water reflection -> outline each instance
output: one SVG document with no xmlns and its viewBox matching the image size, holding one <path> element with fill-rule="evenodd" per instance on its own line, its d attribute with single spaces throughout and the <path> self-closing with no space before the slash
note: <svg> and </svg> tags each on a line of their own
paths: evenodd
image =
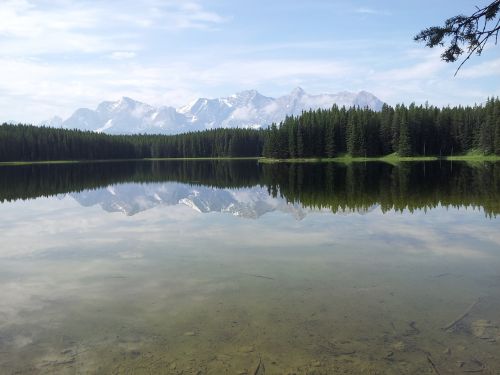
<svg viewBox="0 0 500 375">
<path fill-rule="evenodd" d="M 238 216 L 256 218 L 267 212 L 278 210 L 291 211 L 295 217 L 300 218 L 304 215 L 302 209 L 325 209 L 335 212 L 367 212 L 380 205 L 382 211 L 428 209 L 439 205 L 457 207 L 479 207 L 489 216 L 500 214 L 500 163 L 487 163 L 475 165 L 453 162 L 402 163 L 396 166 L 385 163 L 359 163 L 347 165 L 330 163 L 316 164 L 260 164 L 255 161 L 165 161 L 157 162 L 89 163 L 69 165 L 38 165 L 0 168 L 0 202 L 69 193 L 84 206 L 98 204 L 108 212 L 122 211 L 129 216 L 159 205 L 185 204 L 201 212 L 228 212 Z"/>
<path fill-rule="evenodd" d="M 305 210 L 298 204 L 287 203 L 285 199 L 271 197 L 265 188 L 259 187 L 235 189 L 229 189 L 213 188 L 200 185 L 194 185 L 175 183 L 128 184 L 112 185 L 104 189 L 99 189 L 77 193 L 69 193 L 73 198 L 83 206 L 89 206 L 98 205 L 108 212 L 122 212 L 130 216 L 157 206 L 170 206 L 180 204 L 185 205 L 200 213 L 222 212 L 241 217 L 255 219 L 269 212 L 277 211 L 288 212 L 298 219 L 305 217 Z"/>
<path fill-rule="evenodd" d="M 339 165 L 334 164 L 262 165 L 250 161 L 238 163 L 218 162 L 113 163 L 0 168 L 1 197 L 0 218 L 0 374 L 223 374 L 322 374 L 343 373 L 424 374 L 497 373 L 500 369 L 499 347 L 500 337 L 500 239 L 498 212 L 498 164 L 471 166 L 461 163 Z M 235 215 L 258 220 L 233 219 Z"/>
</svg>

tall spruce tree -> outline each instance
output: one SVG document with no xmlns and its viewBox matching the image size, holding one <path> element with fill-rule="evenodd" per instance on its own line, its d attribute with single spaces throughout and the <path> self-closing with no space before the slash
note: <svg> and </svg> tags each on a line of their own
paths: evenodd
<svg viewBox="0 0 500 375">
<path fill-rule="evenodd" d="M 496 120 L 494 126 L 494 152 L 496 155 L 500 155 L 500 99 L 496 98 L 494 102 L 494 111 L 495 115 L 494 116 Z"/>
<path fill-rule="evenodd" d="M 388 105 L 384 103 L 380 115 L 380 138 L 381 148 L 382 154 L 386 155 L 393 152 L 392 141 L 392 122 L 394 110 Z"/>
<path fill-rule="evenodd" d="M 399 141 L 398 154 L 404 157 L 411 156 L 411 144 L 409 132 L 409 125 L 407 116 L 408 116 L 406 112 L 403 112 L 401 117 L 399 137 Z"/>
<path fill-rule="evenodd" d="M 325 151 L 326 157 L 330 158 L 334 157 L 336 153 L 335 140 L 335 128 L 334 119 L 332 115 L 329 120 L 328 124 L 325 131 L 326 132 L 325 141 Z"/>
</svg>

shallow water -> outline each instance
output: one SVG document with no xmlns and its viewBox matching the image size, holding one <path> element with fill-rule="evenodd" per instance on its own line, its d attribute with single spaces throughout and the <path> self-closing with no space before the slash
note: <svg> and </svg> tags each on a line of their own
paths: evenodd
<svg viewBox="0 0 500 375">
<path fill-rule="evenodd" d="M 278 165 L 264 166 L 251 162 L 197 162 L 117 163 L 0 168 L 0 358 L 0 374 L 327 374 L 340 373 L 365 374 L 500 374 L 500 179 L 500 164 L 468 165 L 461 163 L 412 163 L 397 167 L 386 164 L 358 164 L 350 166 L 331 164 Z"/>
</svg>

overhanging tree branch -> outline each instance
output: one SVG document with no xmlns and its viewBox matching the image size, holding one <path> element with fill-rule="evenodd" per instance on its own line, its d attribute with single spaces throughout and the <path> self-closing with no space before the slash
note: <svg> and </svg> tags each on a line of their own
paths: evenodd
<svg viewBox="0 0 500 375">
<path fill-rule="evenodd" d="M 450 18 L 446 20 L 444 26 L 433 26 L 425 29 L 415 36 L 414 40 L 420 42 L 425 42 L 428 47 L 432 48 L 436 46 L 447 46 L 441 56 L 442 60 L 449 62 L 456 62 L 465 52 L 466 56 L 457 69 L 454 75 L 456 75 L 465 62 L 474 54 L 481 55 L 488 41 L 494 37 L 494 44 L 498 44 L 498 37 L 500 30 L 500 0 L 496 0 L 482 8 L 478 8 L 471 16 L 459 15 Z"/>
</svg>

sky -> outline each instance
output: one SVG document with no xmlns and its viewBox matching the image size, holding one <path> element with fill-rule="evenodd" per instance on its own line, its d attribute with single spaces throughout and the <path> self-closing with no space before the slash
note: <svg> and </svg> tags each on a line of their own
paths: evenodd
<svg viewBox="0 0 500 375">
<path fill-rule="evenodd" d="M 153 105 L 182 106 L 199 97 L 224 97 L 247 89 L 255 89 L 267 96 L 285 95 L 298 85 L 311 94 L 367 90 L 389 104 L 417 102 L 446 105 L 483 103 L 489 96 L 500 96 L 500 45 L 490 44 L 480 57 L 474 57 L 454 76 L 458 64 L 448 64 L 440 60 L 441 51 L 413 41 L 413 36 L 425 27 L 442 24 L 445 19 L 460 13 L 468 14 L 490 1 L 440 0 L 398 1 L 392 0 L 370 1 L 303 0 L 247 1 L 221 0 L 111 0 L 107 1 L 35 0 L 0 0 L 0 120 L 37 123 L 57 115 L 67 118 L 79 107 L 95 108 L 103 100 L 116 100 L 125 96 Z"/>
</svg>

